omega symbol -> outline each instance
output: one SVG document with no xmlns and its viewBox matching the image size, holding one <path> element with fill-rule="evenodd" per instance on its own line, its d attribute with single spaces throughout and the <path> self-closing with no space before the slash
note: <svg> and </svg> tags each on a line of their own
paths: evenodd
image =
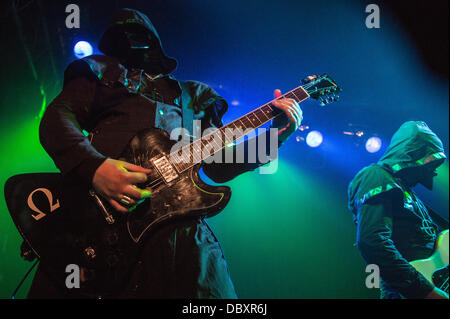
<svg viewBox="0 0 450 319">
<path fill-rule="evenodd" d="M 34 214 L 30 215 L 37 221 L 41 219 L 46 216 L 46 214 L 36 207 L 35 203 L 33 201 L 33 195 L 37 192 L 42 192 L 47 198 L 49 202 L 50 206 L 50 213 L 54 211 L 60 207 L 60 204 L 58 199 L 57 198 L 55 203 L 53 203 L 53 196 L 52 192 L 48 189 L 44 188 L 39 188 L 32 191 L 28 197 L 28 201 L 27 202 L 30 209 L 38 213 L 37 215 L 32 215 Z"/>
</svg>

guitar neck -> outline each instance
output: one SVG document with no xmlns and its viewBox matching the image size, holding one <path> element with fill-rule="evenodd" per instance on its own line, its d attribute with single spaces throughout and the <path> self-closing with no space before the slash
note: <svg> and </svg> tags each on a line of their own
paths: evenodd
<svg viewBox="0 0 450 319">
<path fill-rule="evenodd" d="M 242 137 L 248 134 L 257 128 L 263 125 L 283 112 L 277 108 L 272 104 L 274 100 L 246 114 L 226 125 L 182 147 L 177 151 L 178 155 L 175 154 L 180 160 L 173 164 L 180 173 L 186 170 L 205 159 L 213 155 Z M 299 103 L 309 98 L 309 95 L 302 85 L 275 99 L 277 100 L 285 98 L 293 99 Z"/>
</svg>

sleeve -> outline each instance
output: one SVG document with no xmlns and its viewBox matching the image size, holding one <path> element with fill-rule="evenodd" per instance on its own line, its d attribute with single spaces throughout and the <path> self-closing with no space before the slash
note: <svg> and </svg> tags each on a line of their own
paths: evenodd
<svg viewBox="0 0 450 319">
<path fill-rule="evenodd" d="M 228 109 L 228 104 L 226 100 L 222 97 L 213 89 L 205 84 L 199 83 L 195 83 L 194 86 L 196 86 L 196 96 L 194 100 L 194 104 L 198 111 L 202 111 L 205 113 L 204 116 L 205 121 L 202 125 L 202 131 L 210 127 L 215 127 L 220 128 L 223 124 L 222 119 L 224 115 Z"/>
<path fill-rule="evenodd" d="M 272 144 L 268 131 L 266 131 L 256 136 L 246 139 L 240 143 L 226 148 L 221 153 L 222 155 L 221 162 L 203 163 L 203 169 L 205 174 L 215 182 L 220 183 L 224 183 L 231 180 L 241 174 L 252 171 L 261 166 L 267 164 L 277 156 L 277 151 L 270 149 Z M 206 125 L 202 125 L 202 130 L 212 127 L 219 128 L 223 126 L 222 118 L 228 109 L 228 105 L 225 99 L 218 95 L 216 91 L 205 85 L 205 87 L 197 97 L 196 103 L 205 113 Z M 255 152 L 256 155 L 260 154 L 260 146 L 265 148 L 264 156 L 250 156 L 249 152 Z M 279 146 L 277 138 L 274 145 Z M 230 158 L 234 159 L 230 162 L 225 160 Z"/>
<path fill-rule="evenodd" d="M 270 141 L 269 131 L 266 131 L 256 136 L 248 139 L 238 144 L 234 144 L 230 147 L 226 147 L 221 154 L 221 162 L 212 161 L 212 163 L 204 164 L 203 169 L 207 176 L 217 183 L 225 183 L 246 172 L 253 171 L 258 168 L 269 163 L 270 161 L 275 159 L 277 155 L 277 151 L 271 151 L 271 145 L 274 145 Z M 261 147 L 265 147 L 263 151 L 261 151 L 262 156 L 259 156 Z M 279 143 L 277 137 L 275 143 Z M 251 153 L 254 153 L 253 157 Z M 232 159 L 231 163 L 229 159 Z"/>
<path fill-rule="evenodd" d="M 400 254 L 391 238 L 392 234 L 392 213 L 393 209 L 398 203 L 399 198 L 396 192 L 388 191 L 380 191 L 384 188 L 378 188 L 379 192 L 373 191 L 376 188 L 371 188 L 372 192 L 365 193 L 358 209 L 356 218 L 357 228 L 357 245 L 365 261 L 369 264 L 375 264 L 379 266 L 380 271 L 380 275 L 387 284 L 407 298 L 411 298 L 415 299 L 424 298 L 435 287 L 422 275 Z"/>
<path fill-rule="evenodd" d="M 97 84 L 97 79 L 90 69 L 87 63 L 81 60 L 77 60 L 69 65 L 65 72 L 64 86 L 62 92 L 50 103 L 45 112 L 41 121 L 39 131 L 40 140 L 43 147 L 52 158 L 56 165 L 64 175 L 69 175 L 79 179 L 89 185 L 91 184 L 96 169 L 102 164 L 106 157 L 96 151 L 87 138 L 83 133 L 83 129 L 89 129 L 89 121 L 92 114 L 92 106 L 95 96 Z"/>
</svg>

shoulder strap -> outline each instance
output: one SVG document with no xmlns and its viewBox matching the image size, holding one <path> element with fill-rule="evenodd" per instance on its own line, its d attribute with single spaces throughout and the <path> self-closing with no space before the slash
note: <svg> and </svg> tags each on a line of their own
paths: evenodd
<svg viewBox="0 0 450 319">
<path fill-rule="evenodd" d="M 424 206 L 427 208 L 429 214 L 433 221 L 437 224 L 440 229 L 439 231 L 441 231 L 449 228 L 449 221 L 447 220 L 432 209 L 427 205 Z"/>
<path fill-rule="evenodd" d="M 192 104 L 192 98 L 190 94 L 190 91 L 188 87 L 185 82 L 181 81 L 178 81 L 180 85 L 181 89 L 181 98 L 182 118 L 182 122 L 183 128 L 187 130 L 190 134 L 189 139 L 192 140 L 193 130 L 194 110 Z"/>
</svg>

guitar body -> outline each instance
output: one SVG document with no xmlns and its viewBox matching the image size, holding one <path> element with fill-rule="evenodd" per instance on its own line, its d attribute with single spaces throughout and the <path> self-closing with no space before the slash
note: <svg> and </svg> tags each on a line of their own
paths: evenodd
<svg viewBox="0 0 450 319">
<path fill-rule="evenodd" d="M 428 280 L 432 283 L 437 287 L 449 293 L 449 282 L 448 284 L 449 276 L 449 230 L 445 230 L 439 234 L 436 244 L 435 250 L 432 256 L 426 259 L 423 259 L 410 262 L 411 265 L 418 271 Z"/>
<path fill-rule="evenodd" d="M 60 286 L 66 289 L 67 266 L 71 264 L 77 265 L 81 270 L 81 288 L 75 292 L 95 296 L 112 296 L 120 291 L 129 276 L 129 272 L 138 260 L 142 245 L 147 240 L 151 240 L 151 233 L 163 223 L 185 218 L 193 218 L 201 216 L 212 216 L 220 212 L 227 204 L 231 195 L 230 188 L 223 186 L 212 186 L 205 183 L 199 177 L 200 163 L 181 173 L 169 183 L 164 182 L 160 172 L 152 164 L 154 159 L 169 154 L 173 143 L 166 132 L 159 129 L 149 129 L 139 133 L 129 144 L 120 159 L 152 169 L 148 179 L 149 184 L 153 184 L 151 197 L 142 203 L 133 211 L 127 214 L 116 212 L 88 189 L 69 183 L 58 173 L 28 174 L 12 176 L 5 185 L 5 196 L 10 213 L 20 233 L 39 258 L 47 274 Z M 112 219 L 107 220 L 102 207 Z"/>
</svg>

